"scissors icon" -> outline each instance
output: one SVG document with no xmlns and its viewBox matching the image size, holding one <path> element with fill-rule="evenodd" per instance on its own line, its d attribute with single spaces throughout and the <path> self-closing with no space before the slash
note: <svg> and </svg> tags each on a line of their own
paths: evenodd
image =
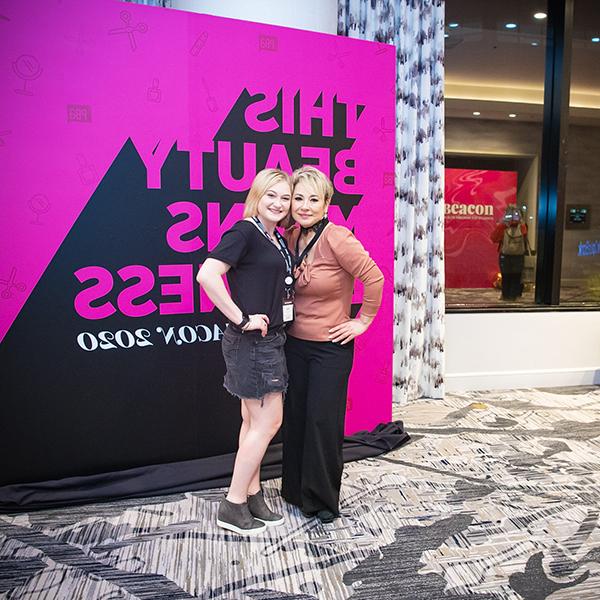
<svg viewBox="0 0 600 600">
<path fill-rule="evenodd" d="M 135 26 L 131 25 L 131 13 L 125 10 L 120 13 L 121 22 L 122 20 L 125 26 L 109 30 L 109 34 L 113 35 L 116 34 L 127 34 L 129 38 L 131 48 L 134 52 L 137 47 L 135 36 L 135 32 L 146 33 L 148 29 L 147 23 L 139 23 Z"/>
<path fill-rule="evenodd" d="M 15 283 L 16 275 L 16 269 L 17 268 L 13 267 L 8 280 L 0 279 L 0 284 L 4 285 L 5 289 L 1 292 L 0 296 L 4 299 L 8 299 L 12 297 L 12 287 L 21 292 L 23 292 L 26 288 L 25 284 L 21 282 Z"/>
</svg>

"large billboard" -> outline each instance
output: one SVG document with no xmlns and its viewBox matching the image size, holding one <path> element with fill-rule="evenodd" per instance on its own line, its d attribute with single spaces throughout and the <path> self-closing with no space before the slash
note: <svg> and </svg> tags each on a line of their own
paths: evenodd
<svg viewBox="0 0 600 600">
<path fill-rule="evenodd" d="M 0 238 L 0 362 L 2 369 L 0 483 L 35 481 L 222 454 L 236 449 L 239 403 L 222 389 L 224 366 L 220 350 L 224 319 L 194 281 L 199 266 L 227 229 L 241 216 L 244 198 L 256 171 L 276 165 L 288 171 L 305 164 L 315 165 L 333 178 L 335 192 L 330 218 L 353 229 L 386 275 L 383 306 L 374 324 L 358 342 L 348 401 L 346 432 L 370 427 L 391 417 L 394 160 L 394 50 L 391 46 L 109 0 L 65 1 L 30 5 L 15 2 L 5 6 L 0 24 L 3 46 L 1 142 L 3 234 Z"/>
</svg>

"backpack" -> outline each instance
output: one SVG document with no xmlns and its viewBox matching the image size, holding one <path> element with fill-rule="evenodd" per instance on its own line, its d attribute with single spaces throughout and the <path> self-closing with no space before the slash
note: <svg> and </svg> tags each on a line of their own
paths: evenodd
<svg viewBox="0 0 600 600">
<path fill-rule="evenodd" d="M 516 227 L 507 227 L 504 233 L 501 248 L 501 253 L 504 255 L 513 255 L 511 256 L 519 255 L 521 256 L 525 254 L 525 241 L 520 224 Z"/>
</svg>

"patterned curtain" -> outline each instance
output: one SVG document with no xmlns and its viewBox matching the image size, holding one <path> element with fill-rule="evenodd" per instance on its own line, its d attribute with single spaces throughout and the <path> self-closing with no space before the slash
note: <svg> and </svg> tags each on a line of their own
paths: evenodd
<svg viewBox="0 0 600 600">
<path fill-rule="evenodd" d="M 395 45 L 397 53 L 396 122 L 395 280 L 394 401 L 402 404 L 419 397 L 442 397 L 444 392 L 443 376 L 444 370 L 444 211 L 444 107 L 443 94 L 444 72 L 444 0 L 338 0 L 338 34 Z"/>
<path fill-rule="evenodd" d="M 172 0 L 121 0 L 125 2 L 141 4 L 145 5 L 154 6 L 167 7 L 171 7 L 172 3 Z"/>
</svg>

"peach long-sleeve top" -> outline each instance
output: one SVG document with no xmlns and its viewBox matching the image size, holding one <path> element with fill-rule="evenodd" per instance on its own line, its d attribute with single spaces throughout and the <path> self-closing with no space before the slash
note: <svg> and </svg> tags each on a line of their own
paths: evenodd
<svg viewBox="0 0 600 600">
<path fill-rule="evenodd" d="M 288 332 L 291 336 L 306 340 L 317 341 L 329 341 L 329 329 L 350 319 L 350 312 L 355 279 L 359 279 L 364 285 L 364 293 L 361 314 L 370 317 L 375 317 L 381 303 L 384 280 L 382 272 L 350 230 L 344 227 L 329 223 L 314 246 L 312 257 L 301 266 L 295 287 L 295 320 L 288 328 Z M 294 252 L 300 231 L 299 227 L 288 232 L 287 239 L 290 250 Z"/>
</svg>

